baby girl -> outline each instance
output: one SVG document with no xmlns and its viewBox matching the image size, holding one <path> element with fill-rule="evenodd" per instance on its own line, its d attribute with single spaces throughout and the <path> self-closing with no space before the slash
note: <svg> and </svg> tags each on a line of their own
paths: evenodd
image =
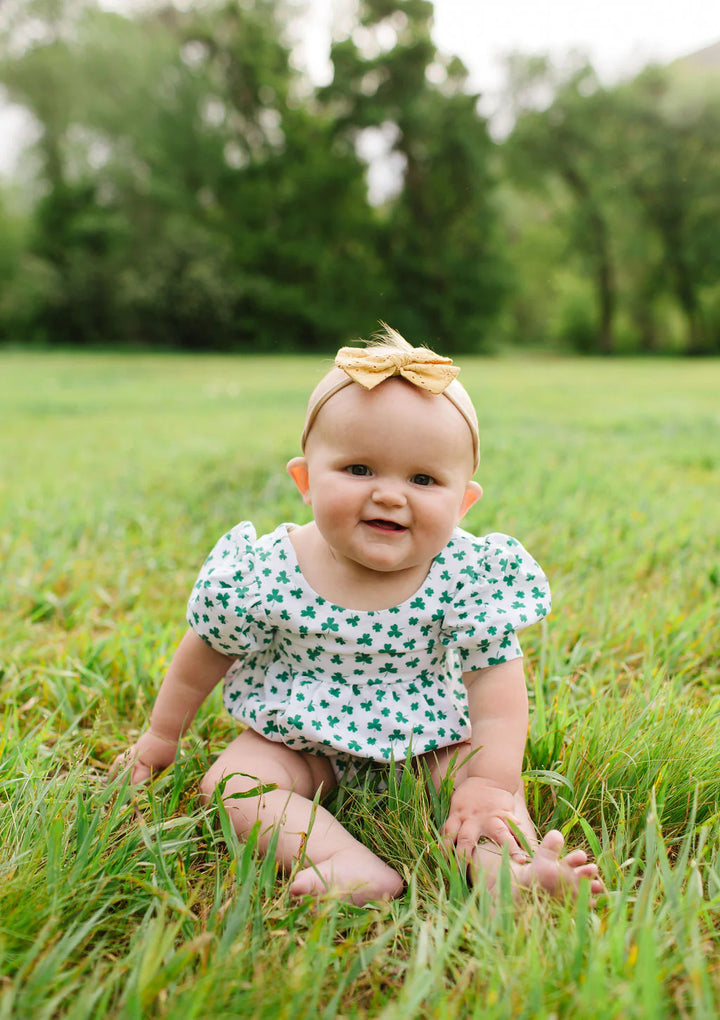
<svg viewBox="0 0 720 1020">
<path fill-rule="evenodd" d="M 404 886 L 399 873 L 358 840 L 318 801 L 367 762 L 424 761 L 436 788 L 452 768 L 453 792 L 443 835 L 473 879 L 494 887 L 506 846 L 515 889 L 537 886 L 557 895 L 573 894 L 585 879 L 593 896 L 602 890 L 597 868 L 580 848 L 563 855 L 563 837 L 552 830 L 540 842 L 526 808 L 521 771 L 528 724 L 528 700 L 517 630 L 542 618 L 550 610 L 549 588 L 541 568 L 515 539 L 496 533 L 478 539 L 457 524 L 483 492 L 473 477 L 479 458 L 477 415 L 450 359 L 410 345 L 388 327 L 366 348 L 343 348 L 310 397 L 299 455 L 286 466 L 314 519 L 303 525 L 284 524 L 259 539 L 250 523 L 239 523 L 217 543 L 204 565 L 189 601 L 188 626 L 158 693 L 147 731 L 117 762 L 137 783 L 174 762 L 179 741 L 205 698 L 222 678 L 225 706 L 244 726 L 203 777 L 200 794 L 208 800 L 219 783 L 227 813 L 241 839 L 259 822 L 262 851 L 277 833 L 277 860 L 286 871 L 297 869 L 289 890 L 294 896 L 329 892 L 358 904 L 399 896 Z"/>
</svg>

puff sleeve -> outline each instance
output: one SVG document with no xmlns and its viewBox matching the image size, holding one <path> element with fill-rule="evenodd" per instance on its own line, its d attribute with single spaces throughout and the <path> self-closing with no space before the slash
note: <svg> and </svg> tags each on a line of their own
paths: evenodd
<svg viewBox="0 0 720 1020">
<path fill-rule="evenodd" d="M 471 540 L 459 570 L 455 598 L 444 614 L 443 641 L 456 649 L 463 672 L 501 663 L 523 655 L 515 632 L 540 620 L 549 613 L 551 605 L 549 585 L 543 570 L 517 540 L 503 534 L 492 534 L 482 538 L 466 537 Z"/>
<path fill-rule="evenodd" d="M 187 620 L 192 630 L 218 652 L 237 658 L 260 651 L 271 641 L 272 633 L 264 618 L 255 551 L 256 533 L 251 522 L 241 522 L 217 542 L 204 563 L 190 596 L 187 609 Z"/>
</svg>

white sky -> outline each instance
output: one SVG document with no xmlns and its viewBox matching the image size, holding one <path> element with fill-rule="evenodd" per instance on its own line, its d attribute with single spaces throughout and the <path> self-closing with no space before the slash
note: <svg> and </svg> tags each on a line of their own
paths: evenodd
<svg viewBox="0 0 720 1020">
<path fill-rule="evenodd" d="M 502 60 L 510 53 L 549 54 L 557 59 L 575 48 L 586 54 L 603 78 L 608 81 L 634 73 L 651 61 L 667 62 L 720 41 L 720 2 L 716 0 L 435 0 L 435 43 L 445 55 L 459 55 L 470 71 L 472 86 L 490 99 L 502 83 Z M 312 15 L 303 48 L 315 77 L 322 79 L 334 11 L 339 8 L 338 0 L 308 0 Z"/>
<path fill-rule="evenodd" d="M 500 60 L 510 52 L 563 54 L 576 48 L 587 54 L 598 71 L 609 79 L 633 74 L 650 61 L 667 62 L 720 41 L 720 5 L 717 0 L 543 0 L 435 0 L 435 41 L 439 49 L 459 55 L 471 71 L 474 84 L 481 90 L 493 90 L 500 82 Z"/>
</svg>

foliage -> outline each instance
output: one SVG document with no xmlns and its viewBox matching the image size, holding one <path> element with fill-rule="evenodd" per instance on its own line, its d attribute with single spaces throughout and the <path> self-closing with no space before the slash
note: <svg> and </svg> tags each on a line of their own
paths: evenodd
<svg viewBox="0 0 720 1020">
<path fill-rule="evenodd" d="M 6 0 L 0 7 L 0 87 L 32 116 L 36 134 L 20 174 L 0 194 L 0 342 L 225 350 L 330 350 L 350 337 L 365 336 L 384 318 L 416 341 L 473 352 L 509 345 L 567 348 L 586 353 L 713 353 L 719 351 L 720 93 L 711 75 L 704 90 L 686 76 L 650 68 L 635 80 L 607 87 L 581 58 L 554 65 L 545 58 L 512 58 L 505 118 L 514 126 L 506 139 L 492 141 L 461 60 L 436 50 L 431 0 L 354 0 L 344 11 L 331 49 L 332 81 L 315 89 L 294 66 L 290 27 L 298 11 L 291 0 L 217 0 L 180 6 L 152 0 L 124 15 L 103 9 L 97 0 Z"/>
<path fill-rule="evenodd" d="M 459 58 L 447 59 L 437 52 L 431 38 L 432 4 L 424 0 L 388 4 L 385 0 L 366 0 L 359 4 L 359 30 L 333 46 L 331 53 L 335 71 L 332 83 L 320 92 L 322 101 L 336 113 L 339 128 L 353 139 L 370 130 L 380 131 L 389 140 L 386 156 L 396 156 L 403 169 L 402 187 L 395 198 L 387 202 L 382 225 L 382 252 L 389 271 L 389 292 L 383 293 L 384 316 L 408 335 L 437 338 L 447 350 L 480 350 L 502 301 L 505 283 L 496 211 L 492 201 L 491 145 L 485 123 L 477 111 L 478 96 L 467 92 L 467 73 Z"/>
<path fill-rule="evenodd" d="M 289 52 L 280 37 L 281 4 L 268 0 L 258 4 L 217 3 L 183 14 L 166 8 L 131 19 L 86 6 L 70 37 L 36 44 L 5 60 L 0 72 L 11 97 L 30 108 L 41 127 L 41 176 L 45 191 L 36 204 L 30 256 L 46 265 L 58 281 L 54 292 L 38 302 L 34 332 L 54 343 L 139 343 L 185 347 L 286 346 L 326 343 L 356 317 L 369 329 L 366 307 L 379 270 L 372 249 L 372 214 L 364 194 L 362 165 L 350 147 L 330 143 L 328 124 L 299 103 L 299 80 L 288 64 Z M 5 320 L 5 336 L 11 340 L 22 323 Z M 47 96 L 60 96 L 61 117 Z"/>
<path fill-rule="evenodd" d="M 719 212 L 720 156 L 717 145 L 720 129 L 720 93 L 701 102 L 684 99 L 672 91 L 670 78 L 652 69 L 639 77 L 632 87 L 618 91 L 618 138 L 631 172 L 627 183 L 638 204 L 646 227 L 658 242 L 658 254 L 651 269 L 662 279 L 660 289 L 672 294 L 686 321 L 686 344 L 690 353 L 700 354 L 719 349 L 718 319 L 712 322 L 703 297 L 712 291 L 716 303 L 720 295 L 717 283 L 720 270 L 719 238 L 716 225 Z"/>
<path fill-rule="evenodd" d="M 0 455 L 9 465 L 0 485 L 1 716 L 0 733 L 0 1015 L 41 1017 L 380 1016 L 586 1017 L 715 1016 L 720 1006 L 720 912 L 717 611 L 719 538 L 717 507 L 719 362 L 667 360 L 465 359 L 462 376 L 481 413 L 483 499 L 467 516 L 469 530 L 515 532 L 539 558 L 551 578 L 555 609 L 546 627 L 530 628 L 522 638 L 533 709 L 525 767 L 532 814 L 542 826 L 561 825 L 570 844 L 583 844 L 599 858 L 609 892 L 599 905 L 489 902 L 481 890 L 471 891 L 434 842 L 442 808 L 407 774 L 382 797 L 371 788 L 343 791 L 339 807 L 347 824 L 401 868 L 408 890 L 394 905 L 369 909 L 291 901 L 271 859 L 259 860 L 252 841 L 239 846 L 220 813 L 199 807 L 193 791 L 210 758 L 232 737 L 233 725 L 216 694 L 206 703 L 174 768 L 136 796 L 105 779 L 108 763 L 142 726 L 165 666 L 183 630 L 183 604 L 200 562 L 217 535 L 244 516 L 262 530 L 307 514 L 282 466 L 296 449 L 307 395 L 322 369 L 318 359 L 189 355 L 33 354 L 4 351 L 0 356 L 5 393 L 0 410 Z"/>
<path fill-rule="evenodd" d="M 38 295 L 33 324 L 8 316 L 0 325 L 7 339 L 30 332 L 53 343 L 104 344 L 135 342 L 191 348 L 279 348 L 332 346 L 350 333 L 368 334 L 382 314 L 419 336 L 451 336 L 459 346 L 477 346 L 499 303 L 487 172 L 488 140 L 473 97 L 465 95 L 459 62 L 451 63 L 444 87 L 430 85 L 425 72 L 436 55 L 429 38 L 430 4 L 402 3 L 405 26 L 382 61 L 383 88 L 372 115 L 354 92 L 356 73 L 347 74 L 353 41 L 338 46 L 331 102 L 318 102 L 291 65 L 281 26 L 286 12 L 279 0 L 249 5 L 218 1 L 184 13 L 164 7 L 131 19 L 96 9 L 88 0 L 78 12 L 71 2 L 35 0 L 27 18 L 74 28 L 11 53 L 0 64 L 0 77 L 12 98 L 32 111 L 40 127 L 40 174 L 44 192 L 35 205 L 29 257 L 45 266 L 55 286 Z M 379 119 L 399 121 L 409 183 L 381 217 L 368 203 L 364 165 L 355 148 L 356 132 Z M 367 16 L 387 27 L 396 15 L 384 7 Z M 362 81 L 378 71 L 379 62 L 368 60 Z M 17 285 L 33 294 L 30 269 Z"/>
<path fill-rule="evenodd" d="M 660 69 L 649 69 L 635 80 L 612 88 L 601 87 L 590 65 L 557 69 L 544 60 L 516 60 L 511 68 L 511 88 L 518 119 L 503 151 L 507 172 L 518 188 L 537 196 L 528 229 L 515 218 L 518 231 L 525 235 L 541 232 L 540 242 L 547 249 L 548 218 L 566 242 L 550 262 L 550 277 L 566 274 L 568 256 L 579 284 L 585 277 L 592 283 L 594 309 L 590 315 L 568 301 L 569 329 L 562 330 L 572 347 L 609 352 L 630 347 L 648 352 L 680 348 L 695 354 L 717 351 L 720 345 L 715 309 L 720 295 L 717 270 L 720 158 L 717 141 L 720 95 L 686 95 Z M 673 312 L 685 322 L 683 331 L 667 328 Z M 551 287 L 550 300 L 565 302 L 558 286 Z M 546 299 L 545 318 L 548 324 L 555 313 Z"/>
</svg>

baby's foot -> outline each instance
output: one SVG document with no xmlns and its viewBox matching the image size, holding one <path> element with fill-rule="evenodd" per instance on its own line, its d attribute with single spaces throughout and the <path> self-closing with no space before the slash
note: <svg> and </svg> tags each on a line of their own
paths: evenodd
<svg viewBox="0 0 720 1020">
<path fill-rule="evenodd" d="M 597 865 L 589 861 L 586 853 L 580 849 L 576 849 L 561 857 L 564 841 L 562 834 L 556 830 L 551 830 L 543 839 L 537 848 L 533 857 L 527 864 L 514 866 L 513 870 L 515 882 L 518 889 L 527 889 L 536 887 L 556 898 L 576 898 L 582 880 L 590 881 L 591 905 L 595 903 L 595 897 L 602 893 L 603 886 Z"/>
<path fill-rule="evenodd" d="M 290 895 L 294 896 L 331 894 L 360 906 L 371 901 L 393 899 L 403 891 L 403 883 L 398 873 L 391 868 L 365 847 L 353 847 L 339 851 L 316 865 L 305 868 L 298 873 L 289 888 Z"/>
<path fill-rule="evenodd" d="M 511 878 L 514 895 L 533 888 L 541 890 L 558 899 L 576 898 L 582 880 L 590 881 L 590 905 L 595 906 L 595 898 L 604 890 L 597 865 L 589 861 L 586 853 L 580 849 L 576 849 L 561 857 L 564 841 L 562 834 L 556 830 L 551 830 L 543 839 L 528 862 L 521 864 L 511 861 Z M 483 855 L 488 853 L 487 849 L 479 847 L 474 860 L 476 873 L 483 873 Z M 498 862 L 495 857 L 493 864 L 496 872 Z"/>
</svg>

